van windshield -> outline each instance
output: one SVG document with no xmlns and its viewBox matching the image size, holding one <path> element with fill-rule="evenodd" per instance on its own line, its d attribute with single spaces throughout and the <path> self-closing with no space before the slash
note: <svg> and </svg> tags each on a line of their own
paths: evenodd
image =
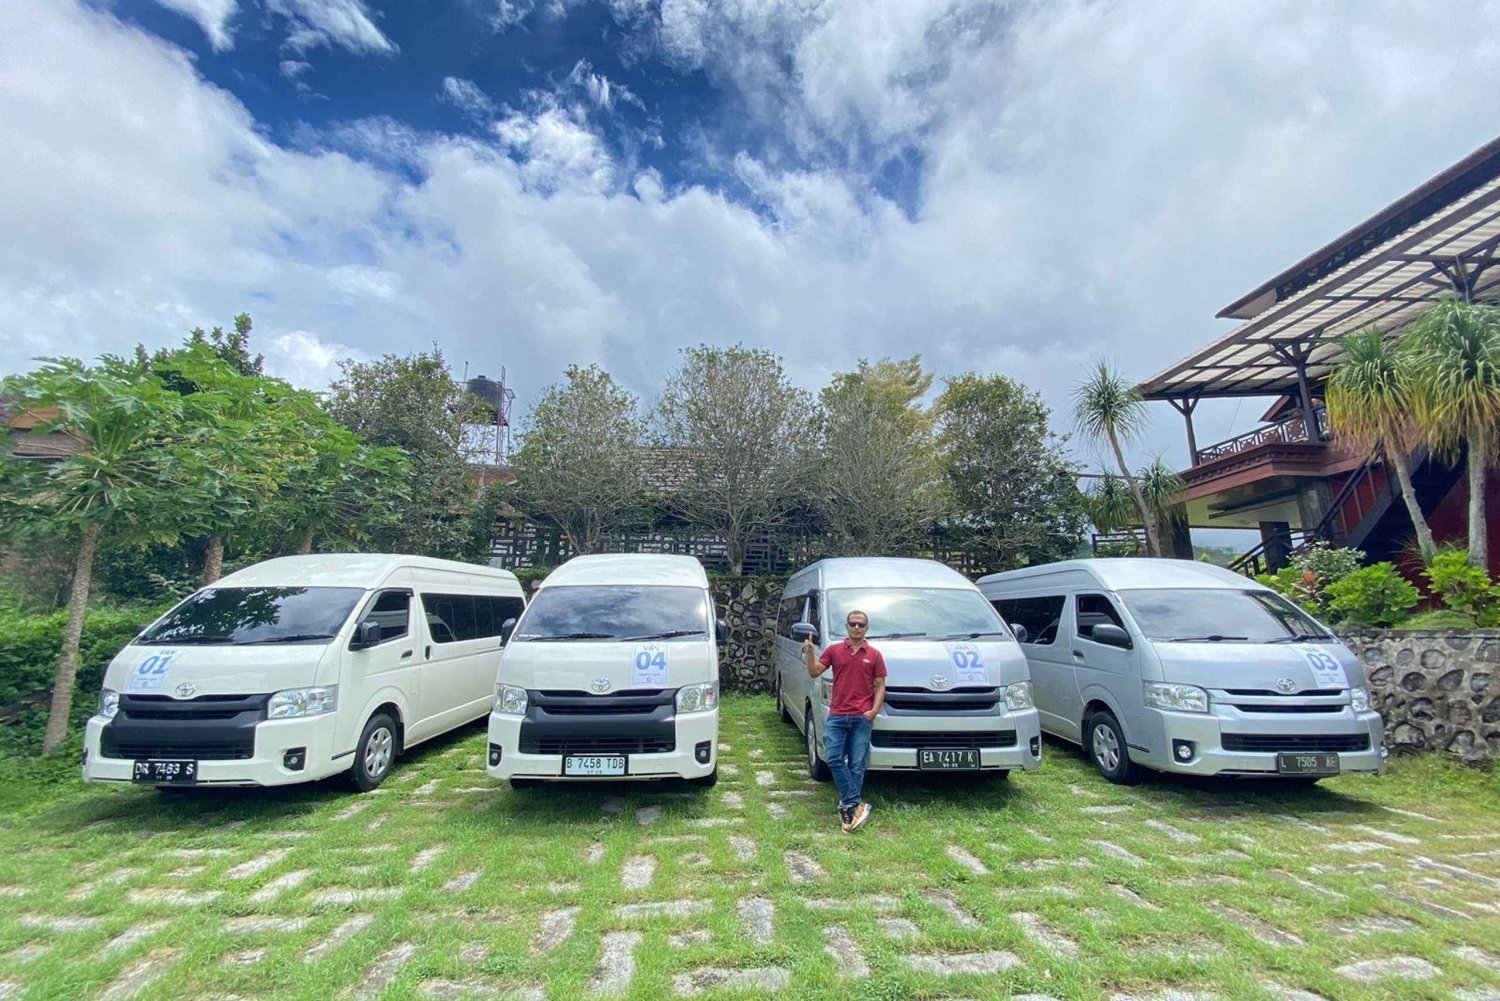
<svg viewBox="0 0 1500 1001">
<path fill-rule="evenodd" d="M 1305 640 L 1332 640 L 1331 634 L 1315 620 L 1285 598 L 1272 592 L 1225 589 L 1194 588 L 1190 589 L 1130 589 L 1117 593 L 1142 631 L 1148 638 L 1159 641 L 1238 642 L 1260 643 Z"/>
<path fill-rule="evenodd" d="M 229 587 L 205 589 L 194 595 L 136 640 L 141 644 L 213 644 L 240 645 L 301 642 L 325 642 L 337 633 L 364 592 L 361 588 L 328 587 Z"/>
<path fill-rule="evenodd" d="M 638 640 L 706 636 L 709 628 L 707 604 L 703 589 L 689 586 L 649 586 L 601 585 L 542 587 L 528 606 L 513 639 L 522 641 L 591 640 Z"/>
<path fill-rule="evenodd" d="M 869 638 L 916 638 L 941 639 L 974 636 L 1008 637 L 1009 633 L 990 603 L 978 591 L 956 588 L 881 587 L 832 589 L 828 593 L 829 637 L 845 636 L 844 624 L 849 613 L 856 610 L 864 612 L 869 620 Z"/>
</svg>

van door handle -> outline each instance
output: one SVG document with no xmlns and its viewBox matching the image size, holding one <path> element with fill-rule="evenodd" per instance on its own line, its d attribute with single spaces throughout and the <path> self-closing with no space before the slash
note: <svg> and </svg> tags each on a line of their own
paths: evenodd
<svg viewBox="0 0 1500 1001">
<path fill-rule="evenodd" d="M 1071 653 L 1073 657 L 1080 660 L 1084 659 L 1084 653 L 1080 651 L 1075 650 Z"/>
<path fill-rule="evenodd" d="M 414 652 L 413 650 L 406 650 L 401 655 L 401 659 L 406 659 L 412 657 Z"/>
<path fill-rule="evenodd" d="M 427 645 L 424 650 L 424 659 L 430 659 L 431 655 L 431 645 Z"/>
</svg>

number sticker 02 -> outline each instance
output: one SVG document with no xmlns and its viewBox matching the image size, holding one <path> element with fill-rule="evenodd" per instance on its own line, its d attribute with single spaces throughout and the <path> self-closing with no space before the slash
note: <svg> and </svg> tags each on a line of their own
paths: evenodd
<svg viewBox="0 0 1500 1001">
<path fill-rule="evenodd" d="M 983 658 L 978 648 L 970 644 L 958 644 L 948 648 L 950 660 L 955 670 L 955 684 L 987 684 L 987 672 Z"/>
</svg>

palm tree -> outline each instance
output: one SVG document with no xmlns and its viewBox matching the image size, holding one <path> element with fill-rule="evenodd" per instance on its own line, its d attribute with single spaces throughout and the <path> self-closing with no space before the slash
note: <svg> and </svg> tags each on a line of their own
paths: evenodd
<svg viewBox="0 0 1500 1001">
<path fill-rule="evenodd" d="M 1132 525 L 1137 515 L 1134 501 L 1124 480 L 1116 474 L 1106 472 L 1097 478 L 1086 493 L 1087 510 L 1091 521 L 1100 532 L 1108 533 Z"/>
<path fill-rule="evenodd" d="M 1074 417 L 1081 434 L 1091 442 L 1108 442 L 1133 498 L 1146 535 L 1148 555 L 1159 556 L 1161 551 L 1155 528 L 1143 493 L 1124 457 L 1121 443 L 1131 441 L 1143 428 L 1146 417 L 1144 403 L 1138 391 L 1112 370 L 1103 361 L 1099 361 L 1096 368 L 1074 391 Z"/>
<path fill-rule="evenodd" d="M 1437 552 L 1434 540 L 1413 488 L 1407 453 L 1412 431 L 1412 364 L 1400 344 L 1373 327 L 1345 335 L 1339 340 L 1344 357 L 1330 377 L 1324 394 L 1329 423 L 1352 449 L 1367 452 L 1382 446 L 1388 466 L 1395 472 L 1402 498 L 1415 529 L 1424 564 Z"/>
<path fill-rule="evenodd" d="M 1486 467 L 1500 449 L 1500 312 L 1491 307 L 1450 298 L 1437 304 L 1413 321 L 1409 333 L 1414 369 L 1413 411 L 1418 428 L 1439 451 L 1454 456 L 1465 443 L 1468 451 L 1469 529 L 1469 562 L 1483 568 L 1488 562 L 1484 488 Z"/>
<path fill-rule="evenodd" d="M 1152 462 L 1138 471 L 1138 475 L 1141 491 L 1156 528 L 1170 532 L 1173 527 L 1186 521 L 1186 510 L 1177 500 L 1186 487 L 1183 478 L 1158 454 Z"/>
</svg>

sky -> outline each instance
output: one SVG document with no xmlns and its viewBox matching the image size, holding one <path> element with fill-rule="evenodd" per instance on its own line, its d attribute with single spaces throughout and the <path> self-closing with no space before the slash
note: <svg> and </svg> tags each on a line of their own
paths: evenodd
<svg viewBox="0 0 1500 1001">
<path fill-rule="evenodd" d="M 3 0 L 0 32 L 0 372 L 26 369 L 37 356 L 89 356 L 166 343 L 247 310 L 269 370 L 307 388 L 325 388 L 341 360 L 441 348 L 459 376 L 508 372 L 518 413 L 571 363 L 600 363 L 649 405 L 682 346 L 743 343 L 777 352 L 796 383 L 813 390 L 862 358 L 921 356 L 939 378 L 967 370 L 1011 375 L 1036 388 L 1053 408 L 1056 430 L 1070 431 L 1070 390 L 1095 358 L 1143 380 L 1232 327 L 1217 310 L 1500 133 L 1500 32 L 1500 2 L 1256 2 L 848 0 Z M 1159 402 L 1131 458 L 1187 464 L 1181 417 Z M 1270 400 L 1203 404 L 1195 417 L 1203 444 L 1252 428 Z M 1077 456 L 1097 469 L 1104 456 L 1083 446 Z"/>
</svg>

